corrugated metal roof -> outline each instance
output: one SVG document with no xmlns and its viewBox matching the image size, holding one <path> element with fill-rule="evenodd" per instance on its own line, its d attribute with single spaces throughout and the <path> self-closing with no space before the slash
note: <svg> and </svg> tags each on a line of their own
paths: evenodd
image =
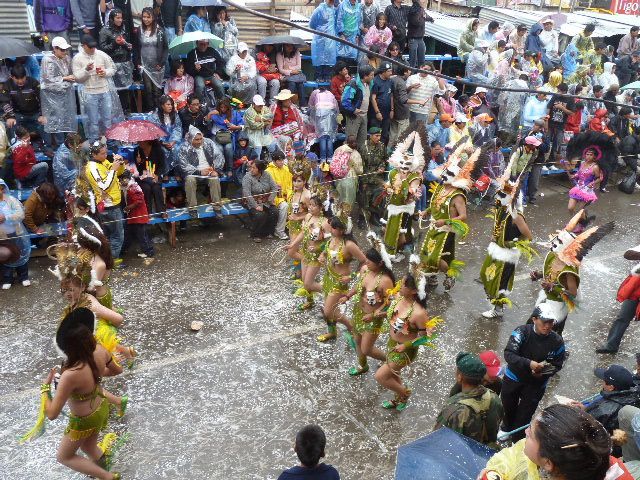
<svg viewBox="0 0 640 480">
<path fill-rule="evenodd" d="M 454 47 L 458 46 L 460 37 L 464 30 L 468 19 L 459 17 L 452 17 L 433 11 L 429 10 L 428 13 L 434 19 L 433 23 L 427 22 L 425 26 L 425 35 L 431 37 L 443 43 Z"/>
<path fill-rule="evenodd" d="M 0 0 L 0 17 L 3 21 L 0 21 L 0 35 L 3 35 L 26 40 L 30 40 L 30 32 L 27 11 L 27 6 L 25 0 Z"/>
<path fill-rule="evenodd" d="M 586 11 L 577 11 L 573 13 L 576 15 L 583 16 L 592 19 L 614 23 L 618 23 L 624 25 L 628 27 L 635 26 L 640 26 L 640 16 L 635 15 L 615 14 L 607 14 L 598 12 L 590 11 L 584 10 Z"/>
<path fill-rule="evenodd" d="M 584 15 L 573 13 L 554 13 L 542 11 L 529 11 L 515 10 L 497 7 L 484 7 L 480 9 L 479 18 L 486 23 L 493 20 L 497 21 L 501 24 L 508 21 L 516 25 L 521 23 L 526 25 L 529 28 L 534 24 L 544 18 L 550 18 L 554 19 L 556 27 L 561 33 L 572 37 L 583 31 L 585 26 L 590 23 L 594 23 L 596 28 L 593 34 L 593 38 L 599 38 L 628 33 L 628 27 L 621 23 L 611 21 L 605 18 L 588 18 Z"/>
</svg>

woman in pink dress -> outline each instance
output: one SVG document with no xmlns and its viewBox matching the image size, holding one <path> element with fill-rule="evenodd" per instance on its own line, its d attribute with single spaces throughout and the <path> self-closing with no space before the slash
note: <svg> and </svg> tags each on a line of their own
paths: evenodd
<svg viewBox="0 0 640 480">
<path fill-rule="evenodd" d="M 599 184 L 602 179 L 602 173 L 598 163 L 603 154 L 598 146 L 590 146 L 583 151 L 582 162 L 576 174 L 569 174 L 570 178 L 575 181 L 575 185 L 569 192 L 568 210 L 572 216 L 576 210 L 581 209 L 596 201 L 598 196 L 595 193 L 595 189 Z"/>
<path fill-rule="evenodd" d="M 175 60 L 171 66 L 169 80 L 165 83 L 164 92 L 173 99 L 176 104 L 177 109 L 180 110 L 186 106 L 188 98 L 194 91 L 194 80 L 192 76 L 185 72 L 185 68 L 181 60 Z"/>
</svg>

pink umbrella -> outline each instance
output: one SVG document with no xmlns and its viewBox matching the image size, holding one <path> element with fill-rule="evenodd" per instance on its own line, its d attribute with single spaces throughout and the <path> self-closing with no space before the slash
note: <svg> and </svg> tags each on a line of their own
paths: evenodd
<svg viewBox="0 0 640 480">
<path fill-rule="evenodd" d="M 166 136 L 167 134 L 163 129 L 154 123 L 146 120 L 127 120 L 114 125 L 107 130 L 105 134 L 107 139 L 116 140 L 127 143 L 133 143 L 141 141 L 158 139 Z"/>
</svg>

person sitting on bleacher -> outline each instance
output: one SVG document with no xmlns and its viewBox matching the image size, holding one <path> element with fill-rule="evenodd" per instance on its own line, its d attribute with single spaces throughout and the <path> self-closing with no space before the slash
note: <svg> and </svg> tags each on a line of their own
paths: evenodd
<svg viewBox="0 0 640 480">
<path fill-rule="evenodd" d="M 198 217 L 195 208 L 198 204 L 197 199 L 197 188 L 199 184 L 206 183 L 208 187 L 214 210 L 221 211 L 221 195 L 220 176 L 223 175 L 225 162 L 222 150 L 210 139 L 204 137 L 201 131 L 191 125 L 178 153 L 178 165 L 185 179 L 185 189 L 187 197 L 187 205 L 192 209 L 188 212 L 194 217 Z"/>
<path fill-rule="evenodd" d="M 11 69 L 11 75 L 9 80 L 0 87 L 0 102 L 6 103 L 4 107 L 5 111 L 6 125 L 9 130 L 10 137 L 15 137 L 15 131 L 16 125 L 23 126 L 32 132 L 36 132 L 44 139 L 42 125 L 45 120 L 41 115 L 40 94 L 40 86 L 38 80 L 28 76 L 24 66 L 20 64 L 16 64 Z"/>
<path fill-rule="evenodd" d="M 83 140 L 79 134 L 75 133 L 69 133 L 64 142 L 57 150 L 54 156 L 52 166 L 54 183 L 60 192 L 70 191 L 74 188 L 79 168 L 82 162 L 80 157 L 81 153 L 81 147 Z"/>
<path fill-rule="evenodd" d="M 31 233 L 40 234 L 45 232 L 43 225 L 49 223 L 56 223 L 62 221 L 62 212 L 64 207 L 64 203 L 57 188 L 51 183 L 46 182 L 34 189 L 24 205 L 24 224 Z"/>
<path fill-rule="evenodd" d="M 46 179 L 48 171 L 48 164 L 45 162 L 38 162 L 35 156 L 35 152 L 31 143 L 31 136 L 28 130 L 21 126 L 15 128 L 15 135 L 14 142 L 11 147 L 11 153 L 13 161 L 13 171 L 15 179 L 20 183 L 20 188 L 32 187 L 36 187 L 43 183 Z"/>
<path fill-rule="evenodd" d="M 5 247 L 11 250 L 10 258 L 4 258 L 0 265 L 2 290 L 9 290 L 14 282 L 14 272 L 16 276 L 16 280 L 26 287 L 30 286 L 28 266 L 31 249 L 31 242 L 22 221 L 24 217 L 24 210 L 20 201 L 9 194 L 8 186 L 0 177 L 0 239 Z"/>
<path fill-rule="evenodd" d="M 181 118 L 177 112 L 174 100 L 169 95 L 163 95 L 158 99 L 157 110 L 149 116 L 148 120 L 158 125 L 166 132 L 166 136 L 159 138 L 166 158 L 162 169 L 158 169 L 156 173 L 159 175 L 167 176 L 175 173 L 176 157 L 180 142 L 183 137 L 182 130 Z"/>
<path fill-rule="evenodd" d="M 200 99 L 197 95 L 193 94 L 188 97 L 187 106 L 179 112 L 182 128 L 182 136 L 184 137 L 188 131 L 190 126 L 193 125 L 201 131 L 207 137 L 211 137 L 210 122 L 210 118 L 213 111 L 207 113 L 206 105 L 202 104 Z"/>
<path fill-rule="evenodd" d="M 224 89 L 221 75 L 224 70 L 224 65 L 221 60 L 219 55 L 209 44 L 207 40 L 196 41 L 196 47 L 188 53 L 187 57 L 184 63 L 187 73 L 191 75 L 195 81 L 195 93 L 200 99 L 204 98 L 206 84 L 209 83 L 214 91 L 215 98 L 219 100 L 224 97 Z"/>
<path fill-rule="evenodd" d="M 5 168 L 7 158 L 8 154 L 8 148 L 9 144 L 6 129 L 3 123 L 0 121 L 0 177 L 6 177 Z"/>
<path fill-rule="evenodd" d="M 261 159 L 257 159 L 249 162 L 247 173 L 244 177 L 242 183 L 242 193 L 249 211 L 249 215 L 252 222 L 250 227 L 251 233 L 251 237 L 255 243 L 261 243 L 263 238 L 272 238 L 276 225 L 278 217 L 278 211 L 275 205 L 276 194 L 279 190 L 278 186 L 270 174 L 266 172 L 267 162 Z"/>
<path fill-rule="evenodd" d="M 134 163 L 129 166 L 135 178 L 142 190 L 148 213 L 153 212 L 152 204 L 155 202 L 155 209 L 156 213 L 162 213 L 162 218 L 167 218 L 166 209 L 161 181 L 161 172 L 165 171 L 165 155 L 160 142 L 157 139 L 152 141 L 140 141 L 134 152 Z"/>
</svg>

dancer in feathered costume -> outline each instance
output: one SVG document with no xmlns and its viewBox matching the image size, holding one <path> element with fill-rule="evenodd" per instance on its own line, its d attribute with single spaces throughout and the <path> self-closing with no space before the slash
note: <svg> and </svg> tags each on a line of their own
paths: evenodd
<svg viewBox="0 0 640 480">
<path fill-rule="evenodd" d="M 122 356 L 130 360 L 137 355 L 133 348 L 121 344 L 118 334 L 118 327 L 122 326 L 123 316 L 106 306 L 86 290 L 102 285 L 93 266 L 94 257 L 92 252 L 75 243 L 60 243 L 49 248 L 49 256 L 57 261 L 56 269 L 50 271 L 61 281 L 61 292 L 68 303 L 63 312 L 63 317 L 75 309 L 81 307 L 88 308 L 99 318 L 95 331 L 96 340 L 105 348 L 117 356 Z"/>
<path fill-rule="evenodd" d="M 481 313 L 486 318 L 502 317 L 505 305 L 510 306 L 511 302 L 508 296 L 512 292 L 515 272 L 521 253 L 525 253 L 531 261 L 533 255 L 538 253 L 530 246 L 532 234 L 523 214 L 519 188 L 520 176 L 513 181 L 510 180 L 513 163 L 509 162 L 502 176 L 497 179 L 498 188 L 495 195 L 496 202 L 493 211 L 493 219 L 492 240 L 488 247 L 486 256 L 480 272 L 480 276 L 487 296 L 492 306 L 491 310 Z"/>
<path fill-rule="evenodd" d="M 581 262 L 584 257 L 596 243 L 613 230 L 614 223 L 610 222 L 601 226 L 584 229 L 589 220 L 586 216 L 584 210 L 580 210 L 563 229 L 558 232 L 551 240 L 550 252 L 546 256 L 542 272 L 535 271 L 531 273 L 531 278 L 535 280 L 542 279 L 541 284 L 542 288 L 537 299 L 536 306 L 544 302 L 550 306 L 554 323 L 554 329 L 557 333 L 562 334 L 568 314 L 576 308 L 578 291 L 580 282 L 579 269 Z M 584 231 L 579 234 L 574 233 L 580 225 Z"/>
<path fill-rule="evenodd" d="M 339 302 L 344 303 L 355 296 L 351 321 L 358 359 L 358 366 L 350 368 L 349 373 L 352 377 L 365 373 L 369 370 L 368 357 L 382 361 L 386 361 L 386 356 L 383 351 L 375 347 L 375 343 L 380 334 L 388 331 L 388 325 L 386 321 L 386 310 L 389 305 L 389 292 L 393 289 L 395 282 L 390 259 L 381 256 L 382 242 L 373 231 L 367 234 L 374 247 L 365 252 L 366 261 L 358 273 L 354 287 Z"/>
<path fill-rule="evenodd" d="M 109 414 L 109 403 L 114 402 L 123 414 L 126 406 L 126 397 L 117 397 L 102 388 L 100 384 L 102 377 L 117 374 L 122 371 L 108 351 L 96 342 L 93 333 L 95 321 L 94 313 L 86 308 L 78 308 L 66 314 L 57 331 L 55 338 L 55 345 L 64 358 L 55 396 L 52 396 L 51 386 L 56 372 L 55 368 L 51 370 L 40 388 L 41 393 L 40 408 L 37 424 L 20 439 L 21 443 L 34 439 L 41 435 L 45 429 L 46 418 L 56 419 L 66 404 L 69 408 L 69 422 L 58 450 L 57 457 L 59 462 L 76 471 L 95 478 L 119 480 L 121 474 L 109 472 L 111 452 L 116 436 L 112 433 L 105 435 L 104 440 L 98 444 L 98 435 L 107 426 Z M 89 458 L 77 454 L 78 449 L 82 449 Z"/>
<path fill-rule="evenodd" d="M 426 132 L 423 124 L 419 121 L 413 128 L 405 131 L 389 159 L 389 163 L 393 168 L 389 174 L 389 180 L 385 187 L 388 196 L 387 219 L 381 221 L 386 224 L 384 239 L 384 247 L 388 255 L 397 263 L 405 257 L 399 251 L 406 241 L 406 234 L 409 228 L 410 220 L 415 211 L 415 201 L 421 195 L 422 171 L 430 154 Z"/>
<path fill-rule="evenodd" d="M 376 371 L 375 377 L 379 384 L 396 393 L 393 399 L 382 403 L 383 408 L 401 411 L 406 408 L 411 391 L 402 381 L 400 374 L 402 369 L 412 363 L 416 359 L 420 345 L 431 345 L 436 336 L 434 334 L 435 327 L 443 320 L 439 317 L 430 318 L 426 310 L 426 296 L 421 296 L 420 289 L 417 279 L 411 274 L 407 274 L 396 288 L 387 311 L 387 319 L 389 323 L 389 338 L 387 348 L 386 362 Z"/>
<path fill-rule="evenodd" d="M 437 285 L 437 274 L 441 272 L 445 273 L 444 288 L 448 292 L 453 286 L 465 263 L 455 259 L 455 249 L 456 237 L 464 238 L 469 233 L 469 228 L 465 222 L 467 218 L 466 199 L 465 193 L 470 190 L 474 182 L 481 174 L 482 170 L 488 159 L 486 152 L 479 148 L 468 158 L 464 166 L 460 166 L 461 160 L 461 151 L 459 146 L 450 156 L 446 163 L 441 168 L 440 183 L 436 185 L 433 191 L 429 208 L 423 212 L 422 216 L 430 215 L 430 222 L 426 237 L 420 249 L 420 260 L 429 278 L 429 284 L 433 286 Z"/>
<path fill-rule="evenodd" d="M 610 136 L 599 132 L 588 131 L 578 134 L 572 138 L 567 147 L 567 160 L 572 169 L 581 160 L 580 166 L 575 174 L 567 172 L 576 185 L 569 192 L 568 210 L 572 216 L 577 209 L 583 208 L 595 202 L 598 198 L 595 192 L 604 178 L 604 172 L 610 164 L 615 165 L 617 161 L 616 154 L 616 148 Z"/>
</svg>

